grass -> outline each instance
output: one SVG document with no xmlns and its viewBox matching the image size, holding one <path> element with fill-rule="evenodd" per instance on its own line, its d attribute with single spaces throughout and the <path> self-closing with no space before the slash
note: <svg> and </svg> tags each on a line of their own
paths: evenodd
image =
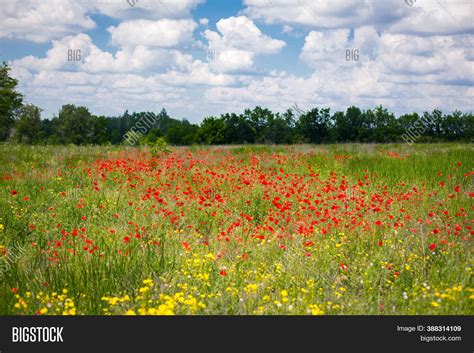
<svg viewBox="0 0 474 353">
<path fill-rule="evenodd" d="M 424 314 L 473 314 L 472 261 L 472 145 L 439 144 L 433 145 L 347 145 L 243 146 L 174 148 L 168 153 L 151 153 L 147 148 L 0 145 L 0 314 L 73 314 L 265 314 Z"/>
</svg>

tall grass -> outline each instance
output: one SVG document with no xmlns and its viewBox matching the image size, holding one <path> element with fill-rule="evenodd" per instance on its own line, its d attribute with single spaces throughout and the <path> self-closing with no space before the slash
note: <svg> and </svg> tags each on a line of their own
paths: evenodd
<svg viewBox="0 0 474 353">
<path fill-rule="evenodd" d="M 21 247 L 22 251 L 0 275 L 0 314 L 66 313 L 66 298 L 52 295 L 67 289 L 65 296 L 74 302 L 74 314 L 163 313 L 167 311 L 180 314 L 473 314 L 472 263 L 472 174 L 473 146 L 448 144 L 426 145 L 348 145 L 250 146 L 199 148 L 180 148 L 154 156 L 146 149 L 111 147 L 67 147 L 0 145 L 0 260 L 5 260 Z M 286 202 L 292 203 L 287 210 L 279 210 Z"/>
</svg>

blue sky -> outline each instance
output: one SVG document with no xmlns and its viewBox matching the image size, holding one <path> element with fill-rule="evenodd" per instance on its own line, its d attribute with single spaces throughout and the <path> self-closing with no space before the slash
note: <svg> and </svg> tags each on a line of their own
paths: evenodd
<svg viewBox="0 0 474 353">
<path fill-rule="evenodd" d="M 435 109 L 472 111 L 474 99 L 473 76 L 473 2 L 469 0 L 418 0 L 412 3 L 399 0 L 378 1 L 374 0 L 145 0 L 131 1 L 119 0 L 16 0 L 3 3 L 0 12 L 0 59 L 8 62 L 26 100 L 43 108 L 43 117 L 51 118 L 63 104 L 87 105 L 94 114 L 117 115 L 125 111 L 158 111 L 165 107 L 172 116 L 198 122 L 206 116 L 230 112 L 239 112 L 248 107 L 264 106 L 276 111 L 283 111 L 296 104 L 303 110 L 316 106 L 340 110 L 352 105 L 368 108 L 381 104 L 398 113 Z M 79 61 L 70 60 L 70 52 L 81 53 Z"/>
</svg>

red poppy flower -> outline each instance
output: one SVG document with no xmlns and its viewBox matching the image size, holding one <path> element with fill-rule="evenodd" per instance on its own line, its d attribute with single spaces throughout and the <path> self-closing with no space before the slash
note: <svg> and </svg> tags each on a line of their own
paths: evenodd
<svg viewBox="0 0 474 353">
<path fill-rule="evenodd" d="M 218 273 L 222 276 L 227 276 L 228 274 L 226 270 L 224 269 L 223 269 Z"/>
<path fill-rule="evenodd" d="M 190 251 L 191 249 L 191 247 L 189 243 L 185 241 L 183 241 L 182 244 L 183 246 L 186 251 Z"/>
<path fill-rule="evenodd" d="M 429 247 L 430 251 L 434 251 L 436 248 L 438 246 L 434 243 L 430 244 Z"/>
<path fill-rule="evenodd" d="M 13 189 L 13 190 L 10 191 L 11 195 L 13 195 L 14 196 L 18 194 L 18 192 L 17 191 Z"/>
</svg>

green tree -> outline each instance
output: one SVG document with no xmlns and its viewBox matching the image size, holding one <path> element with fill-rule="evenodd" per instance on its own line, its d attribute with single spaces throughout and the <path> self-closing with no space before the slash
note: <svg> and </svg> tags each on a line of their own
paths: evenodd
<svg viewBox="0 0 474 353">
<path fill-rule="evenodd" d="M 225 134 L 226 126 L 223 118 L 211 117 L 206 117 L 201 124 L 197 132 L 197 142 L 210 145 L 221 144 L 225 143 Z"/>
<path fill-rule="evenodd" d="M 52 121 L 48 119 L 43 119 L 41 120 L 40 131 L 40 138 L 39 142 L 41 143 L 48 144 L 58 144 L 59 142 L 55 136 L 54 126 Z"/>
<path fill-rule="evenodd" d="M 269 109 L 258 106 L 253 109 L 254 110 L 246 109 L 244 112 L 243 117 L 250 125 L 255 132 L 256 137 L 254 141 L 259 143 L 264 142 L 265 136 L 265 130 L 268 126 L 268 121 L 274 118 L 274 115 Z"/>
<path fill-rule="evenodd" d="M 397 136 L 396 135 L 398 131 L 397 126 L 396 120 L 393 114 L 391 113 L 385 108 L 379 106 L 375 108 L 373 115 L 370 115 L 370 119 L 365 119 L 370 122 L 372 131 L 371 136 L 367 136 L 369 139 L 359 139 L 363 142 L 375 142 L 384 143 L 396 140 Z M 366 117 L 368 116 L 366 113 Z"/>
<path fill-rule="evenodd" d="M 41 109 L 36 106 L 31 104 L 27 104 L 19 108 L 18 116 L 15 122 L 13 140 L 19 143 L 23 143 L 32 144 L 36 143 L 40 140 L 41 136 Z"/>
<path fill-rule="evenodd" d="M 332 123 L 331 121 L 330 110 L 329 108 L 323 109 L 314 108 L 300 115 L 298 122 L 296 124 L 299 134 L 304 137 L 305 141 L 312 143 L 322 143 L 330 141 L 330 130 Z"/>
<path fill-rule="evenodd" d="M 168 143 L 174 145 L 191 145 L 195 142 L 196 138 L 196 134 L 198 127 L 185 119 L 177 123 L 170 127 L 165 134 L 165 138 Z"/>
<path fill-rule="evenodd" d="M 453 141 L 460 140 L 468 142 L 472 142 L 474 135 L 474 115 L 470 113 L 463 113 L 457 110 L 451 114 L 444 116 L 441 123 L 441 127 L 442 135 L 445 139 L 449 141 Z"/>
<path fill-rule="evenodd" d="M 263 137 L 262 142 L 268 143 L 281 144 L 286 143 L 290 143 L 292 134 L 291 131 L 292 127 L 287 115 L 274 114 L 268 115 L 268 119 L 266 123 L 266 127 L 263 131 Z"/>
<path fill-rule="evenodd" d="M 346 142 L 359 141 L 360 137 L 359 133 L 363 130 L 364 124 L 364 117 L 360 109 L 356 107 L 352 106 L 347 109 L 346 113 L 340 112 L 335 113 L 334 117 L 335 125 L 335 137 L 337 141 L 342 142 Z"/>
<path fill-rule="evenodd" d="M 224 121 L 226 126 L 225 135 L 225 142 L 231 144 L 254 143 L 256 139 L 256 131 L 251 125 L 249 121 L 245 119 L 244 115 L 238 115 L 234 113 L 228 113 L 221 116 Z"/>
<path fill-rule="evenodd" d="M 90 139 L 90 143 L 101 145 L 111 141 L 107 133 L 107 121 L 105 117 L 103 116 L 92 116 L 92 135 Z"/>
<path fill-rule="evenodd" d="M 18 110 L 22 106 L 23 96 L 18 92 L 15 89 L 18 83 L 16 79 L 12 78 L 9 74 L 10 69 L 4 61 L 0 69 L 0 141 L 5 141 L 9 137 L 11 128 L 14 126 L 14 120 Z"/>
<path fill-rule="evenodd" d="M 60 143 L 67 144 L 71 143 L 78 145 L 94 143 L 93 139 L 94 133 L 94 129 L 92 115 L 87 108 L 81 106 L 77 107 L 71 104 L 67 104 L 62 106 L 57 118 L 52 119 L 55 127 L 55 133 Z"/>
</svg>

